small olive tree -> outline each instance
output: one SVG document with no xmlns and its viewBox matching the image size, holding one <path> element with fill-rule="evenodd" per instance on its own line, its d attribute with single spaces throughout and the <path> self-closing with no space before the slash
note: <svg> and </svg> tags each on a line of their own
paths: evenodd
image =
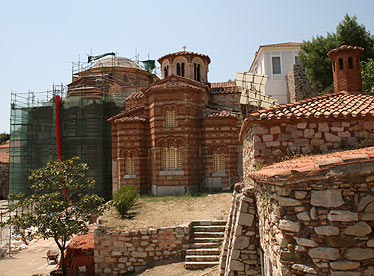
<svg viewBox="0 0 374 276">
<path fill-rule="evenodd" d="M 87 177 L 88 165 L 80 162 L 78 157 L 72 157 L 74 158 L 64 161 L 57 160 L 48 162 L 45 167 L 32 171 L 29 178 L 32 184 L 32 194 L 28 196 L 21 194 L 15 195 L 10 198 L 13 203 L 10 207 L 10 211 L 14 213 L 6 222 L 7 225 L 13 226 L 14 230 L 23 236 L 27 228 L 33 225 L 37 229 L 35 234 L 45 239 L 53 237 L 61 253 L 61 260 L 63 276 L 67 275 L 65 265 L 64 252 L 66 248 L 68 240 L 74 235 L 88 233 L 87 223 L 93 215 L 100 215 L 104 210 L 104 199 L 90 192 L 96 181 L 91 177 Z"/>
</svg>

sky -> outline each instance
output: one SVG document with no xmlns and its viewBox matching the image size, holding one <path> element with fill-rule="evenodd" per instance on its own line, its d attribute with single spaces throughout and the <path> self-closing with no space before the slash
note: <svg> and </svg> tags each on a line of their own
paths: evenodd
<svg viewBox="0 0 374 276">
<path fill-rule="evenodd" d="M 260 45 L 285 42 L 301 42 L 305 40 L 311 40 L 313 36 L 334 32 L 346 13 L 351 16 L 356 15 L 359 23 L 364 25 L 374 35 L 373 0 L 354 1 L 350 0 L 272 0 L 253 1 L 249 0 L 191 0 L 187 1 L 171 0 L 117 0 L 98 1 L 94 0 L 66 0 L 62 1 L 40 0 L 0 0 L 0 90 L 2 97 L 0 104 L 0 132 L 9 132 L 11 92 L 45 91 L 52 88 L 53 84 L 67 84 L 71 82 L 72 62 L 86 61 L 89 54 L 96 55 L 108 52 L 115 52 L 120 56 L 134 58 L 137 53 L 140 60 L 149 59 L 157 59 L 165 54 L 181 51 L 184 45 L 186 50 L 208 55 L 211 59 L 208 78 L 210 82 L 226 81 L 235 78 L 235 72 L 248 71 L 256 51 Z"/>
</svg>

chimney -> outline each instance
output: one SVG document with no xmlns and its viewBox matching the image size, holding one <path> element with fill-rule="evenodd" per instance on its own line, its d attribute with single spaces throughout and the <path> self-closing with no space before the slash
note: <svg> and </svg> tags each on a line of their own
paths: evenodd
<svg viewBox="0 0 374 276">
<path fill-rule="evenodd" d="M 334 84 L 334 92 L 346 91 L 349 92 L 362 92 L 362 82 L 360 64 L 360 56 L 364 49 L 357 46 L 353 46 L 343 45 L 328 52 L 328 57 L 332 60 L 332 64 Z"/>
</svg>

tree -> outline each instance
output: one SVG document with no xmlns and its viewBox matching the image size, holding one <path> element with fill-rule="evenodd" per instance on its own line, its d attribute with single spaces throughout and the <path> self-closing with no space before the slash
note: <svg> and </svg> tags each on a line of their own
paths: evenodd
<svg viewBox="0 0 374 276">
<path fill-rule="evenodd" d="M 11 196 L 11 201 L 15 203 L 10 206 L 9 210 L 15 213 L 5 223 L 13 227 L 17 233 L 24 235 L 27 228 L 33 225 L 37 229 L 35 234 L 40 236 L 45 239 L 50 238 L 54 239 L 61 253 L 62 274 L 66 276 L 64 253 L 68 241 L 73 235 L 87 233 L 87 223 L 93 215 L 100 214 L 104 211 L 104 200 L 100 197 L 94 194 L 89 193 L 95 184 L 95 180 L 87 175 L 88 168 L 87 164 L 79 163 L 79 157 L 72 157 L 74 158 L 64 161 L 57 160 L 48 162 L 45 167 L 32 171 L 29 178 L 32 183 L 32 194 L 26 197 L 22 194 Z"/>
<path fill-rule="evenodd" d="M 1 133 L 0 134 L 0 145 L 3 144 L 10 139 L 10 134 L 9 134 L 5 132 Z"/>
<path fill-rule="evenodd" d="M 361 62 L 362 82 L 363 91 L 372 91 L 372 90 L 374 87 L 374 59 L 370 59 L 370 60 Z"/>
<path fill-rule="evenodd" d="M 361 57 L 361 61 L 368 61 L 369 59 L 374 57 L 374 38 L 366 29 L 364 25 L 359 25 L 356 16 L 350 17 L 347 13 L 343 20 L 338 25 L 336 29 L 336 33 L 327 33 L 326 37 L 321 36 L 313 37 L 311 41 L 304 41 L 299 56 L 301 61 L 304 66 L 312 87 L 321 91 L 327 91 L 329 92 L 333 90 L 333 78 L 331 64 L 331 60 L 327 57 L 327 53 L 331 50 L 343 44 L 363 47 L 365 50 Z"/>
</svg>

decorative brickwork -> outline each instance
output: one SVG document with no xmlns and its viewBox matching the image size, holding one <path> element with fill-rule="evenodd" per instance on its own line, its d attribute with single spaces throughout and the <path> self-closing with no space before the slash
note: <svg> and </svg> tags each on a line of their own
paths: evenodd
<svg viewBox="0 0 374 276">
<path fill-rule="evenodd" d="M 196 191 L 200 189 L 218 189 L 228 188 L 234 184 L 242 177 L 238 167 L 241 150 L 238 137 L 241 121 L 238 96 L 225 105 L 219 103 L 225 102 L 217 95 L 216 99 L 218 103 L 212 101 L 212 91 L 204 75 L 207 71 L 210 60 L 208 56 L 187 52 L 181 52 L 162 57 L 158 61 L 163 64 L 165 78 L 154 83 L 142 91 L 131 94 L 126 99 L 126 110 L 108 120 L 112 123 L 112 144 L 113 192 L 117 191 L 121 185 L 135 185 L 141 193 L 151 193 L 155 195 L 177 194 Z M 126 174 L 125 155 L 131 154 L 135 159 L 134 163 L 135 173 L 130 175 Z M 192 70 L 195 63 L 201 64 L 201 80 L 196 80 Z M 220 151 L 220 171 L 214 169 L 214 151 Z M 174 72 L 178 64 L 179 76 Z M 241 95 L 236 90 L 232 95 Z"/>
</svg>

